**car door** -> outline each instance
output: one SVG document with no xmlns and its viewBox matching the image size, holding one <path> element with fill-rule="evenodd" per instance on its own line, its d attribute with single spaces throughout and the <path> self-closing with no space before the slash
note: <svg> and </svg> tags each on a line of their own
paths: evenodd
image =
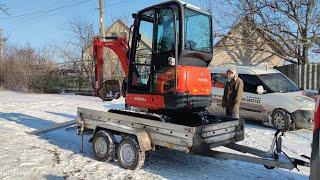
<svg viewBox="0 0 320 180">
<path fill-rule="evenodd" d="M 261 121 L 265 120 L 265 109 L 262 101 L 263 95 L 261 95 L 257 94 L 257 87 L 262 84 L 260 79 L 255 75 L 245 74 L 239 74 L 239 77 L 243 80 L 244 86 L 244 93 L 240 107 L 240 116 L 242 111 L 243 117 L 253 120 L 256 120 Z"/>
</svg>

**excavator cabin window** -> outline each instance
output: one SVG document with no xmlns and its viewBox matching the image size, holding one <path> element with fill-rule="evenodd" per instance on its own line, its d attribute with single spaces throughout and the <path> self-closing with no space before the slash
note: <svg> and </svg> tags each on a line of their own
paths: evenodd
<svg viewBox="0 0 320 180">
<path fill-rule="evenodd" d="M 133 88 L 139 91 L 149 91 L 150 89 L 149 80 L 150 82 L 151 66 L 152 51 L 153 45 L 152 41 L 153 37 L 153 30 L 154 26 L 153 22 L 154 14 L 154 10 L 146 12 L 142 15 L 146 16 L 142 18 L 141 19 L 139 23 L 139 32 L 137 40 L 135 57 L 134 62 L 132 62 L 133 67 L 134 71 L 133 73 L 138 77 L 134 79 L 133 78 L 132 86 L 133 84 Z"/>
<path fill-rule="evenodd" d="M 157 76 L 163 74 L 164 70 L 170 68 L 174 69 L 174 66 L 170 65 L 168 61 L 170 57 L 175 58 L 176 36 L 176 30 L 180 22 L 176 21 L 175 14 L 173 8 L 169 7 L 167 8 L 162 8 L 149 10 L 139 15 L 138 14 L 139 18 L 135 27 L 136 29 L 138 24 L 138 32 L 135 28 L 135 44 L 131 45 L 136 48 L 134 59 L 131 59 L 131 69 L 132 76 L 131 81 L 131 87 L 128 89 L 138 92 L 144 92 L 142 93 L 150 92 L 159 93 L 156 91 L 157 83 Z M 175 83 L 170 83 L 170 87 L 166 87 L 166 89 L 172 89 Z"/>
</svg>

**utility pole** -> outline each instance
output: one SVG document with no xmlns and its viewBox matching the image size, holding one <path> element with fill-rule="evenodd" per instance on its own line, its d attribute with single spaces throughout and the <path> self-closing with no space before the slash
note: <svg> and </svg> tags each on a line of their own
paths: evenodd
<svg viewBox="0 0 320 180">
<path fill-rule="evenodd" d="M 100 26 L 100 35 L 101 37 L 105 37 L 105 0 L 99 0 L 99 8 L 100 20 L 99 18 Z"/>
<path fill-rule="evenodd" d="M 105 0 L 99 0 L 99 18 L 100 26 L 99 30 L 100 32 L 100 37 L 106 37 L 105 30 Z M 104 48 L 102 48 L 98 51 L 103 51 L 101 52 L 102 56 L 102 58 L 103 59 L 99 60 L 103 62 L 100 62 L 102 67 L 102 72 L 104 72 L 106 68 L 105 69 L 106 65 L 106 58 L 104 61 L 105 53 Z M 101 73 L 104 74 L 103 79 L 104 82 L 106 80 L 106 76 L 105 73 Z M 97 61 L 99 61 L 98 59 Z"/>
</svg>

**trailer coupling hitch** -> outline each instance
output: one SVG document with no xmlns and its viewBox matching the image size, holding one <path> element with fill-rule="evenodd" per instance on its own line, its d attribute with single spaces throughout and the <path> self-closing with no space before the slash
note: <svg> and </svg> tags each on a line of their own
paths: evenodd
<svg viewBox="0 0 320 180">
<path fill-rule="evenodd" d="M 279 157 L 279 153 L 280 155 L 282 151 L 282 136 L 284 136 L 284 133 L 279 130 L 278 129 L 274 135 L 274 137 L 272 143 L 268 152 L 267 153 L 268 156 L 273 157 L 276 159 L 280 158 Z"/>
<path fill-rule="evenodd" d="M 310 163 L 299 159 L 291 158 L 282 150 L 282 137 L 284 136 L 284 132 L 282 132 L 279 130 L 278 129 L 274 135 L 274 137 L 272 143 L 268 152 L 267 151 L 267 156 L 271 157 L 275 159 L 279 159 L 279 156 L 282 154 L 292 163 L 293 167 L 300 171 L 298 167 L 298 165 L 303 166 L 310 167 Z"/>
</svg>

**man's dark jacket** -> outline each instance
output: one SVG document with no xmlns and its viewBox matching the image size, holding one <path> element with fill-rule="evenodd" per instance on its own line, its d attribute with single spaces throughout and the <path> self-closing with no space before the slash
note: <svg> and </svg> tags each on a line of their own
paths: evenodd
<svg viewBox="0 0 320 180">
<path fill-rule="evenodd" d="M 235 109 L 235 108 L 239 108 L 243 93 L 243 86 L 244 88 L 243 81 L 238 77 L 233 78 L 233 79 L 226 83 L 224 91 L 223 99 L 222 104 L 223 107 Z"/>
</svg>

